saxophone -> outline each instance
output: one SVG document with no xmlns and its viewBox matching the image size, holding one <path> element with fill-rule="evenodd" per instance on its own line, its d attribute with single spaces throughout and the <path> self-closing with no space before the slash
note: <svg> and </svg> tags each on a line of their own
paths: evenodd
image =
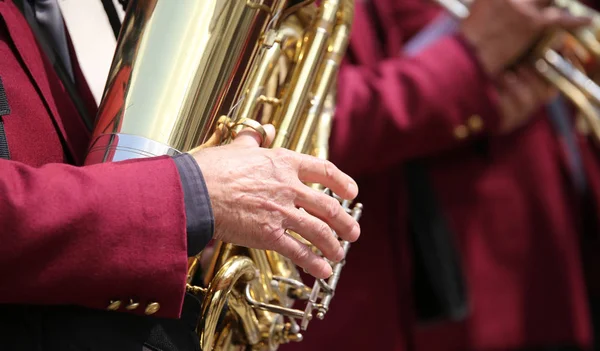
<svg viewBox="0 0 600 351">
<path fill-rule="evenodd" d="M 272 123 L 278 132 L 271 147 L 284 148 L 324 158 L 328 158 L 328 141 L 335 104 L 337 73 L 348 43 L 354 11 L 354 0 L 283 0 L 134 0 L 129 2 L 101 103 L 86 162 L 90 164 L 164 155 L 175 155 L 200 147 L 210 147 L 230 142 L 242 128 L 252 128 L 261 133 L 261 124 Z M 314 314 L 322 320 L 329 309 L 344 262 L 332 263 L 333 273 L 327 280 L 317 279 L 311 287 L 303 282 L 303 277 L 292 262 L 276 252 L 253 249 L 217 242 L 208 270 L 199 270 L 200 255 L 188 259 L 187 291 L 202 299 L 202 311 L 196 327 L 202 350 L 276 350 L 281 344 L 302 339 L 301 331 L 306 330 Z M 358 220 L 363 206 L 343 200 L 317 184 L 309 185 L 339 199 L 345 210 Z M 294 233 L 288 232 L 318 252 L 313 245 Z M 340 242 L 347 254 L 350 246 L 349 242 Z M 305 303 L 304 309 L 298 309 L 296 304 Z"/>
</svg>

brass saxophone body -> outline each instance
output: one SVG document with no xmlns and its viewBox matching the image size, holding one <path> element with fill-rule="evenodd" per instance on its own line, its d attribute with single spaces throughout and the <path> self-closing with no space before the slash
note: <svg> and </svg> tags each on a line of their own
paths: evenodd
<svg viewBox="0 0 600 351">
<path fill-rule="evenodd" d="M 348 44 L 354 8 L 354 0 L 280 0 L 132 0 L 128 7 L 103 96 L 86 163 L 90 164 L 164 155 L 176 155 L 202 145 L 206 147 L 228 143 L 242 127 L 261 130 L 260 124 L 272 123 L 278 131 L 272 147 L 285 148 L 324 158 L 328 157 L 328 139 L 335 106 L 335 88 L 338 69 Z M 197 328 L 202 350 L 275 350 L 280 344 L 303 339 L 299 331 L 306 329 L 314 313 L 321 319 L 326 315 L 344 263 L 332 264 L 334 274 L 327 280 L 316 280 L 312 287 L 305 285 L 297 268 L 291 261 L 275 252 L 247 248 L 218 242 L 209 269 L 203 273 L 204 283 L 195 285 L 199 256 L 189 258 L 188 291 L 203 298 L 201 317 Z M 363 206 L 340 200 L 342 206 L 358 220 Z M 297 301 L 306 301 L 305 309 L 293 308 Z M 346 253 L 351 244 L 342 241 Z M 307 244 L 312 245 L 293 233 L 289 233 Z"/>
</svg>

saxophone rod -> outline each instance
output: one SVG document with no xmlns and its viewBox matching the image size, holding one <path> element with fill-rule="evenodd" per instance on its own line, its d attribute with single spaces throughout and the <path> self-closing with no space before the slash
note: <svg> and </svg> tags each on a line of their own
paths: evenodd
<svg viewBox="0 0 600 351">
<path fill-rule="evenodd" d="M 546 62 L 570 81 L 576 86 L 584 92 L 587 97 L 593 100 L 596 104 L 600 104 L 600 87 L 591 79 L 574 66 L 554 50 L 549 49 L 545 51 L 543 58 Z"/>
<path fill-rule="evenodd" d="M 257 308 L 262 310 L 279 314 L 294 318 L 300 319 L 305 317 L 305 313 L 300 310 L 287 308 L 276 305 L 264 303 L 256 300 L 252 297 L 251 291 L 250 284 L 246 285 L 245 294 L 246 299 L 249 304 Z"/>
<path fill-rule="evenodd" d="M 335 292 L 341 273 L 343 267 L 345 263 L 345 258 L 350 248 L 351 244 L 347 241 L 343 241 L 342 245 L 344 252 L 344 260 L 336 264 L 333 269 L 333 274 L 329 279 L 327 283 L 328 288 L 327 288 L 324 296 L 318 311 L 317 316 L 321 321 L 324 317 L 328 309 Z M 352 217 L 358 222 L 362 213 L 363 204 L 357 204 L 352 211 Z M 346 207 L 349 201 L 345 201 Z"/>
<path fill-rule="evenodd" d="M 333 269 L 333 272 L 327 283 L 321 281 L 320 283 L 326 287 L 323 299 L 321 305 L 318 309 L 317 318 L 323 320 L 328 309 L 338 283 L 341 272 L 343 267 L 345 263 L 345 258 L 340 262 L 336 263 Z M 345 240 L 342 244 L 345 256 L 348 252 L 350 247 L 350 243 Z"/>
</svg>

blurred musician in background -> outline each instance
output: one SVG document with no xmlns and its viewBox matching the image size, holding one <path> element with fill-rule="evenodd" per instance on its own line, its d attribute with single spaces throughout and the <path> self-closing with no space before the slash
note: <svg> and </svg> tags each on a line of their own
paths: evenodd
<svg viewBox="0 0 600 351">
<path fill-rule="evenodd" d="M 319 247 L 329 259 L 339 261 L 344 254 L 329 225 L 344 239 L 357 240 L 360 230 L 358 224 L 339 206 L 339 202 L 304 185 L 301 181 L 322 183 L 344 197 L 354 198 L 358 191 L 356 183 L 329 162 L 284 150 L 274 150 L 257 147 L 264 141 L 256 132 L 242 131 L 233 143 L 223 147 L 208 148 L 172 157 L 166 156 L 81 167 L 90 141 L 90 130 L 97 108 L 80 69 L 56 0 L 0 0 L 0 336 L 0 350 L 196 350 L 199 346 L 193 315 L 180 319 L 184 302 L 194 304 L 195 297 L 186 294 L 187 258 L 197 254 L 212 238 L 245 246 L 279 251 L 315 276 L 323 278 L 330 276 L 331 266 L 305 246 L 285 234 L 285 229 L 292 228 Z M 265 126 L 267 139 L 275 137 L 273 126 Z M 298 211 L 299 205 L 309 212 Z"/>
<path fill-rule="evenodd" d="M 584 265 L 592 251 L 582 253 L 580 241 L 587 247 L 598 235 L 600 188 L 600 157 L 595 144 L 573 130 L 572 111 L 532 69 L 520 60 L 544 30 L 553 27 L 573 28 L 589 23 L 583 18 L 574 18 L 548 5 L 550 1 L 522 0 L 482 0 L 474 2 L 470 17 L 458 25 L 437 16 L 443 11 L 428 0 L 367 0 L 357 3 L 350 49 L 340 75 L 336 117 L 331 144 L 331 159 L 358 179 L 365 210 L 362 220 L 363 240 L 352 248 L 342 279 L 329 315 L 320 330 L 313 329 L 299 345 L 285 346 L 285 351 L 304 350 L 427 350 L 583 350 L 592 346 L 592 324 L 588 295 L 599 296 L 586 279 Z M 427 45 L 418 43 L 436 37 Z M 598 273 L 591 280 L 600 281 Z"/>
</svg>

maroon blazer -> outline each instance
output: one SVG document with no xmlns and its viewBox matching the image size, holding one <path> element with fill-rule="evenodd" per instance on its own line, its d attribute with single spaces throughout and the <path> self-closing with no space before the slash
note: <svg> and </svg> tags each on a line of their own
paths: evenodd
<svg viewBox="0 0 600 351">
<path fill-rule="evenodd" d="M 507 350 L 521 347 L 573 345 L 589 346 L 591 341 L 590 319 L 579 242 L 582 231 L 581 204 L 568 178 L 565 155 L 545 113 L 541 112 L 525 127 L 507 136 L 497 135 L 499 118 L 493 86 L 460 36 L 446 36 L 415 57 L 398 57 L 404 43 L 434 18 L 439 10 L 426 0 L 370 0 L 358 2 L 349 53 L 340 73 L 338 108 L 330 146 L 332 161 L 359 180 L 360 199 L 364 204 L 361 240 L 352 246 L 329 312 L 324 321 L 313 321 L 302 343 L 285 345 L 281 350 L 375 350 L 380 351 L 399 350 Z M 414 319 L 411 267 L 411 253 L 408 248 L 406 187 L 402 171 L 404 161 L 422 158 L 431 175 L 434 188 L 458 245 L 469 296 L 469 315 L 463 323 L 438 322 L 427 326 L 418 325 Z M 600 199 L 600 165 L 598 155 L 585 138 L 579 141 L 594 203 Z M 486 153 L 481 152 L 481 145 L 487 145 Z"/>
<path fill-rule="evenodd" d="M 10 0 L 0 0 L 0 75 L 5 87 L 11 113 L 3 118 L 12 160 L 0 160 L 0 304 L 70 304 L 105 310 L 111 301 L 122 301 L 119 311 L 143 315 L 148 304 L 156 301 L 161 306 L 155 316 L 177 318 L 180 314 L 185 289 L 187 265 L 186 230 L 183 194 L 177 169 L 171 158 L 164 157 L 81 167 L 89 141 L 89 135 L 69 96 L 50 64 L 42 54 L 26 21 Z M 91 115 L 95 115 L 96 106 L 79 67 L 75 66 L 77 84 Z M 139 307 L 131 311 L 124 309 L 130 300 L 140 303 Z"/>
</svg>

